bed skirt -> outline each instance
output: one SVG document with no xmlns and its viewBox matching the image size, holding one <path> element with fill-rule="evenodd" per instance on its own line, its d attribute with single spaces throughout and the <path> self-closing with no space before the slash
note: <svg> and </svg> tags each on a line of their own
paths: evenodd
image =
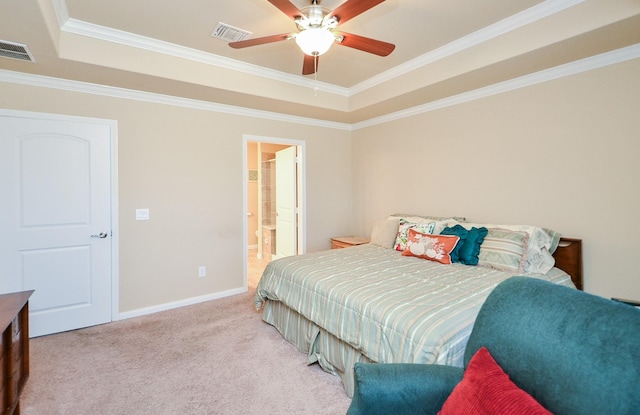
<svg viewBox="0 0 640 415">
<path fill-rule="evenodd" d="M 297 347 L 300 352 L 307 354 L 309 364 L 318 363 L 324 371 L 340 377 L 342 381 L 345 391 L 349 397 L 353 396 L 354 381 L 353 376 L 353 368 L 356 362 L 372 362 L 366 356 L 346 343 L 329 333 L 279 301 L 266 300 L 262 314 L 262 319 L 276 328 L 285 339 Z"/>
</svg>

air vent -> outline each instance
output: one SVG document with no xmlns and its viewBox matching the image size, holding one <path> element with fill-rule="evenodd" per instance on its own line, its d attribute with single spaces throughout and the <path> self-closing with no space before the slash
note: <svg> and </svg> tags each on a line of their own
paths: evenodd
<svg viewBox="0 0 640 415">
<path fill-rule="evenodd" d="M 19 44 L 11 42 L 0 40 L 0 57 L 4 57 L 16 59 L 25 61 L 34 62 L 33 56 L 26 45 Z"/>
<path fill-rule="evenodd" d="M 232 42 L 244 40 L 249 37 L 253 33 L 248 31 L 244 30 L 219 22 L 216 26 L 211 34 L 212 37 L 223 40 L 228 42 Z"/>
</svg>

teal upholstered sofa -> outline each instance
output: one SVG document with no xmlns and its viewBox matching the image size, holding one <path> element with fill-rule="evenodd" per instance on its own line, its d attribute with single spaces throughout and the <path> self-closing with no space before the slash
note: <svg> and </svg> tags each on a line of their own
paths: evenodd
<svg viewBox="0 0 640 415">
<path fill-rule="evenodd" d="M 555 415 L 567 415 L 640 414 L 640 311 L 634 307 L 595 296 L 573 289 L 526 277 L 514 277 L 498 285 L 481 308 L 465 351 L 465 368 L 477 350 L 484 346 L 516 385 L 524 390 Z M 420 364 L 371 364 L 358 363 L 355 367 L 355 392 L 347 415 L 406 414 L 437 414 L 453 389 L 463 379 L 464 369 L 456 367 Z"/>
</svg>

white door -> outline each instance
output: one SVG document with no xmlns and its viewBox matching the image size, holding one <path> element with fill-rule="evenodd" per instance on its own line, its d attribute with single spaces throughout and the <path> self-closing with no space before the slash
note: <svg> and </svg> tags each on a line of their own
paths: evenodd
<svg viewBox="0 0 640 415">
<path fill-rule="evenodd" d="M 296 176 L 296 147 L 292 146 L 280 151 L 276 152 L 276 254 L 273 258 L 279 258 L 287 256 L 296 255 L 296 238 L 297 234 L 296 221 Z"/>
<path fill-rule="evenodd" d="M 30 337 L 38 336 L 79 328 L 111 321 L 111 169 L 111 125 L 52 117 L 6 115 L 0 112 L 0 242 L 0 293 L 35 289 L 30 301 Z"/>
</svg>

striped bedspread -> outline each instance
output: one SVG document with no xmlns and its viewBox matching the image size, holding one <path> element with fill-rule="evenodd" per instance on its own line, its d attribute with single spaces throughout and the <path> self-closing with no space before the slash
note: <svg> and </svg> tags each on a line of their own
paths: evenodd
<svg viewBox="0 0 640 415">
<path fill-rule="evenodd" d="M 373 361 L 384 363 L 404 362 L 441 364 L 462 366 L 464 350 L 475 319 L 483 302 L 494 287 L 501 281 L 515 274 L 485 268 L 458 264 L 446 265 L 418 258 L 402 256 L 399 252 L 370 245 L 361 245 L 355 247 L 339 249 L 283 258 L 271 262 L 265 270 L 255 293 L 255 304 L 258 311 L 266 300 L 279 301 L 351 346 Z M 573 287 L 569 276 L 561 270 L 555 268 L 546 275 L 524 274 Z"/>
</svg>

